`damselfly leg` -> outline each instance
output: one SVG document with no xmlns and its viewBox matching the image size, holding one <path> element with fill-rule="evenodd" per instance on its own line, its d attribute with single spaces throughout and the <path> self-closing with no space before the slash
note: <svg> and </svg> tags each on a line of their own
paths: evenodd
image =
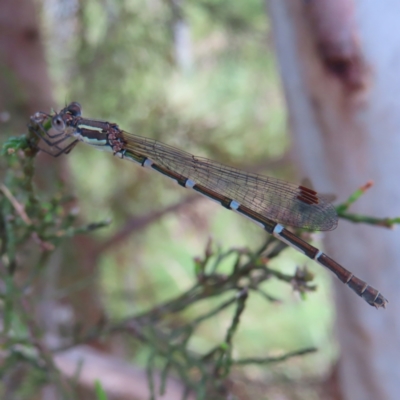
<svg viewBox="0 0 400 400">
<path fill-rule="evenodd" d="M 50 115 L 43 113 L 39 112 L 30 118 L 34 125 L 31 129 L 39 139 L 43 141 L 50 149 L 46 149 L 38 145 L 37 146 L 41 151 L 54 157 L 58 157 L 62 154 L 69 154 L 70 152 L 80 140 L 75 139 L 70 143 L 64 143 L 71 139 L 71 136 L 62 131 L 61 132 L 54 129 L 52 129 L 56 131 L 53 133 L 48 129 L 43 126 L 43 122 L 52 117 Z M 64 147 L 59 145 L 63 143 L 67 144 Z"/>
</svg>

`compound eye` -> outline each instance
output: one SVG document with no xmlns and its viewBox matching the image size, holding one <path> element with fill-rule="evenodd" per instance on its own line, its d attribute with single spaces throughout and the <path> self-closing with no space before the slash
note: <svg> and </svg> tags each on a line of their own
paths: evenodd
<svg viewBox="0 0 400 400">
<path fill-rule="evenodd" d="M 65 124 L 61 117 L 58 115 L 57 115 L 52 118 L 52 127 L 59 132 L 63 132 L 65 128 Z"/>
<path fill-rule="evenodd" d="M 73 102 L 68 105 L 67 110 L 71 115 L 76 116 L 81 116 L 82 109 L 81 105 L 77 102 Z"/>
</svg>

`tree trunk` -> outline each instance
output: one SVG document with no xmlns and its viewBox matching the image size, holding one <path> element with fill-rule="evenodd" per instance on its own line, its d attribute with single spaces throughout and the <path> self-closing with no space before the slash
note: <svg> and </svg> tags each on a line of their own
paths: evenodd
<svg viewBox="0 0 400 400">
<path fill-rule="evenodd" d="M 48 76 L 44 53 L 40 35 L 40 31 L 33 2 L 29 0 L 2 0 L 0 6 L 0 110 L 9 114 L 9 118 L 12 122 L 14 116 L 21 115 L 28 116 L 39 110 L 47 111 L 53 105 L 50 80 Z M 19 120 L 18 129 L 24 129 L 27 122 Z"/>
<path fill-rule="evenodd" d="M 400 186 L 398 180 L 400 145 L 400 78 L 397 55 L 400 50 L 400 36 L 398 29 L 399 3 L 392 0 L 377 2 L 341 0 L 300 1 L 286 0 L 267 0 L 290 118 L 295 157 L 303 172 L 320 192 L 334 193 L 342 203 L 354 190 L 370 180 L 376 184 L 351 208 L 352 212 L 379 217 L 394 217 L 400 215 Z M 339 384 L 344 399 L 359 400 L 398 399 L 400 388 L 400 374 L 397 361 L 400 357 L 399 299 L 397 285 L 400 280 L 400 230 L 393 231 L 383 228 L 341 221 L 337 230 L 326 235 L 326 250 L 333 258 L 381 291 L 390 302 L 387 309 L 374 310 L 342 283 L 335 284 L 337 311 L 337 331 L 341 349 L 339 364 Z"/>
</svg>

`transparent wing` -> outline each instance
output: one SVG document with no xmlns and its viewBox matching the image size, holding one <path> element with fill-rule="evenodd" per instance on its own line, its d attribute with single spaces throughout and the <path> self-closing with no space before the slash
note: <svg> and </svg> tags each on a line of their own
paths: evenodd
<svg viewBox="0 0 400 400">
<path fill-rule="evenodd" d="M 157 141 L 124 132 L 123 136 L 127 143 L 127 150 L 143 155 L 162 166 L 222 195 L 234 200 L 268 218 L 285 225 L 313 230 L 331 230 L 336 227 L 338 218 L 335 208 L 325 197 L 303 187 L 274 178 L 246 172 L 233 168 L 205 158 L 194 156 L 188 153 Z"/>
</svg>

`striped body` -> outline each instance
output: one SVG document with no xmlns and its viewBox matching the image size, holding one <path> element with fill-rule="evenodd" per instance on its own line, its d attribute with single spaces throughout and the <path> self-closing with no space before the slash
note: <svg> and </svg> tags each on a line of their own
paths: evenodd
<svg viewBox="0 0 400 400">
<path fill-rule="evenodd" d="M 116 124 L 82 118 L 79 103 L 73 103 L 54 116 L 37 113 L 37 119 L 51 117 L 53 127 L 57 133 L 51 134 L 43 128 L 42 139 L 56 150 L 57 154 L 68 153 L 79 140 L 100 149 L 106 150 L 123 159 L 127 159 L 147 168 L 154 170 L 177 182 L 180 186 L 191 189 L 227 208 L 249 219 L 283 242 L 332 271 L 340 280 L 351 288 L 366 301 L 377 308 L 386 306 L 387 300 L 375 289 L 343 267 L 318 249 L 312 246 L 282 226 L 280 223 L 312 230 L 330 230 L 336 227 L 338 218 L 334 207 L 322 196 L 318 195 L 315 191 L 302 186 L 298 186 L 276 179 L 243 172 L 203 158 L 197 157 L 167 145 L 120 130 Z M 76 139 L 64 147 L 61 146 L 71 137 Z"/>
</svg>

